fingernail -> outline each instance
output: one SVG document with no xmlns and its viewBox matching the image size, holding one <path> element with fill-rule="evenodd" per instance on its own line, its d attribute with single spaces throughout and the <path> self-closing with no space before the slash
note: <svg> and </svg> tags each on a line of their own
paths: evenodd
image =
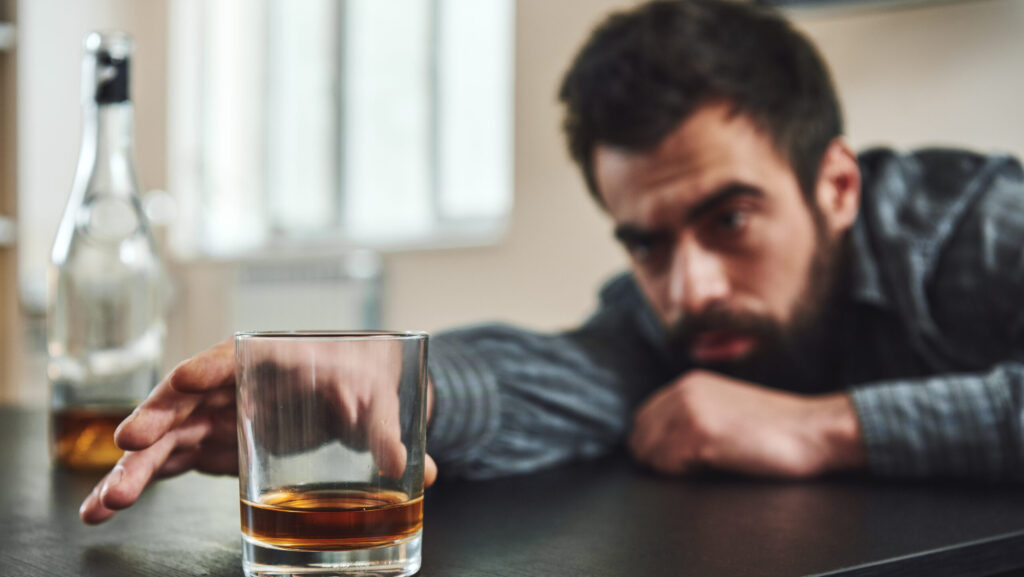
<svg viewBox="0 0 1024 577">
<path fill-rule="evenodd" d="M 124 419 L 118 425 L 115 430 L 114 434 L 116 439 L 121 430 L 128 426 L 135 420 L 137 416 L 138 410 L 136 409 L 131 413 Z"/>
<path fill-rule="evenodd" d="M 136 408 L 122 421 L 121 426 L 128 424 L 132 422 L 137 418 L 138 414 L 138 409 Z"/>
<path fill-rule="evenodd" d="M 109 490 L 117 486 L 124 478 L 124 468 L 118 464 L 111 471 L 100 493 L 101 498 L 105 498 Z"/>
<path fill-rule="evenodd" d="M 96 497 L 99 491 L 99 486 L 93 488 L 89 495 L 84 499 L 79 509 L 80 516 L 86 509 L 90 501 Z"/>
</svg>

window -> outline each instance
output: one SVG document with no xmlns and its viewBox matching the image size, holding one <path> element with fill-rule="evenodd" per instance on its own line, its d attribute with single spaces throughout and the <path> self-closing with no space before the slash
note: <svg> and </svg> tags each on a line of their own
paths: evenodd
<svg viewBox="0 0 1024 577">
<path fill-rule="evenodd" d="M 512 0 L 306 0 L 297 3 L 284 0 L 183 0 L 171 4 L 171 60 L 169 119 L 169 189 L 179 200 L 181 218 L 172 235 L 172 245 L 182 254 L 230 255 L 266 249 L 340 244 L 380 247 L 493 238 L 500 232 L 511 205 L 512 163 L 512 25 L 514 18 Z"/>
</svg>

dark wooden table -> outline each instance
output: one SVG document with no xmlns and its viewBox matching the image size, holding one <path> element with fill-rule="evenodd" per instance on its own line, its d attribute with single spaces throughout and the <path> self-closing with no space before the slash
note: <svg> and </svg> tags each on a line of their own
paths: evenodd
<svg viewBox="0 0 1024 577">
<path fill-rule="evenodd" d="M 767 483 L 727 477 L 676 480 L 645 473 L 620 456 L 531 475 L 488 482 L 443 482 L 426 493 L 423 575 L 451 577 L 622 576 L 683 576 L 910 575 L 970 577 L 1012 573 L 1024 567 L 1024 491 L 1015 486 L 885 483 L 851 479 L 801 483 Z M 190 474 L 158 484 L 135 506 L 101 527 L 85 527 L 77 519 L 77 507 L 98 477 L 51 470 L 46 451 L 46 425 L 43 413 L 0 408 L 0 576 L 241 576 L 237 480 Z"/>
</svg>

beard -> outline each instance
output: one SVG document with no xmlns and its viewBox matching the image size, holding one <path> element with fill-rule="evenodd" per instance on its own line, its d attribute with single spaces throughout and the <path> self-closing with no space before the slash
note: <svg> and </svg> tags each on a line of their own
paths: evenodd
<svg viewBox="0 0 1024 577">
<path fill-rule="evenodd" d="M 788 322 L 783 323 L 769 316 L 719 307 L 682 318 L 668 329 L 669 344 L 674 352 L 690 360 L 690 366 L 775 388 L 808 393 L 821 390 L 828 380 L 828 373 L 835 350 L 830 336 L 838 333 L 836 327 L 842 318 L 837 300 L 840 277 L 845 272 L 849 242 L 846 234 L 835 242 L 828 239 L 822 221 L 815 215 L 817 243 L 803 288 Z M 723 362 L 702 363 L 692 360 L 693 348 L 701 336 L 716 332 L 738 334 L 752 339 L 755 345 L 748 353 L 737 359 Z"/>
</svg>

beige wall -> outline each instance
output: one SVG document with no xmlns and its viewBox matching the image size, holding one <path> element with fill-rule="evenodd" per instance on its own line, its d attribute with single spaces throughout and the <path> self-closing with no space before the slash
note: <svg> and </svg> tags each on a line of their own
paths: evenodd
<svg viewBox="0 0 1024 577">
<path fill-rule="evenodd" d="M 905 147 L 933 144 L 965 145 L 982 150 L 1006 150 L 1024 156 L 1024 114 L 1019 113 L 1024 102 L 1024 74 L 1020 74 L 1024 56 L 1024 3 L 1019 0 L 977 0 L 912 9 L 866 12 L 841 16 L 804 16 L 798 22 L 816 42 L 831 65 L 845 109 L 850 139 L 858 147 L 887 143 Z"/>
</svg>

